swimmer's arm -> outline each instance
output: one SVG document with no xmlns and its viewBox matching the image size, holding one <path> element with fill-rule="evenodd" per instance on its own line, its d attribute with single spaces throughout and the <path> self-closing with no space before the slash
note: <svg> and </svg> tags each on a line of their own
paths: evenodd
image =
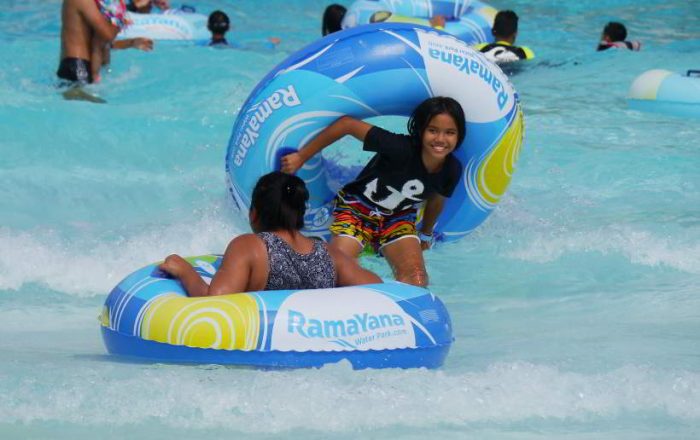
<svg viewBox="0 0 700 440">
<path fill-rule="evenodd" d="M 252 234 L 244 234 L 232 240 L 229 244 L 224 254 L 221 265 L 208 287 L 208 291 L 205 295 L 214 296 L 245 292 L 250 282 L 256 250 L 260 247 L 259 238 Z"/>
<path fill-rule="evenodd" d="M 225 253 L 220 267 L 209 285 L 205 282 L 192 266 L 183 258 L 178 255 L 169 255 L 158 268 L 179 279 L 188 295 L 192 297 L 215 296 L 246 291 L 251 271 L 251 259 L 246 257 L 250 254 L 251 245 L 247 235 L 238 237 L 230 242 Z"/>
<path fill-rule="evenodd" d="M 284 156 L 281 161 L 282 166 L 281 170 L 287 173 L 294 174 L 307 161 L 323 149 L 346 135 L 350 135 L 363 142 L 368 132 L 373 126 L 361 120 L 348 116 L 343 116 L 335 121 L 323 130 L 312 140 L 297 152 Z"/>
<path fill-rule="evenodd" d="M 117 40 L 112 43 L 111 47 L 118 50 L 132 48 L 138 49 L 144 51 L 149 51 L 153 50 L 154 43 L 152 39 L 140 37 L 134 38 L 129 38 Z"/>
<path fill-rule="evenodd" d="M 168 273 L 179 280 L 189 297 L 203 296 L 207 296 L 208 292 L 208 286 L 190 264 L 185 259 L 178 255 L 174 254 L 167 257 L 163 263 L 158 268 Z"/>
<path fill-rule="evenodd" d="M 82 16 L 87 22 L 98 37 L 108 42 L 114 40 L 120 30 L 111 24 L 100 12 L 99 9 L 93 0 L 76 0 L 78 5 L 79 10 Z"/>
<path fill-rule="evenodd" d="M 432 236 L 433 232 L 433 229 L 438 217 L 443 210 L 446 198 L 439 194 L 433 193 L 426 201 L 420 233 Z M 430 242 L 421 241 L 421 248 L 425 250 L 430 248 L 431 244 Z"/>
<path fill-rule="evenodd" d="M 336 280 L 338 286 L 347 286 L 369 284 L 382 283 L 382 279 L 373 272 L 361 267 L 356 259 L 348 256 L 338 249 L 330 247 L 328 249 L 335 266 L 337 279 Z"/>
</svg>

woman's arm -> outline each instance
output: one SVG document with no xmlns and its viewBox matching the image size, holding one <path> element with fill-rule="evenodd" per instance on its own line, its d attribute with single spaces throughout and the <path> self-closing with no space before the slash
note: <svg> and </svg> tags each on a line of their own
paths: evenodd
<svg viewBox="0 0 700 440">
<path fill-rule="evenodd" d="M 367 284 L 382 283 L 382 279 L 373 272 L 361 267 L 356 259 L 350 257 L 338 249 L 329 246 L 328 250 L 333 260 L 337 276 L 336 281 L 338 286 L 347 286 Z"/>
<path fill-rule="evenodd" d="M 253 255 L 256 243 L 252 242 L 257 238 L 251 234 L 246 234 L 238 237 L 230 242 L 223 257 L 221 265 L 208 286 L 191 265 L 184 259 L 178 255 L 169 255 L 158 268 L 179 279 L 187 293 L 190 297 L 214 296 L 244 292 L 248 286 L 252 269 Z"/>
<path fill-rule="evenodd" d="M 366 134 L 373 126 L 361 120 L 348 116 L 343 116 L 335 121 L 323 130 L 308 143 L 297 152 L 284 156 L 281 160 L 281 171 L 292 174 L 299 170 L 304 163 L 323 149 L 346 135 L 351 135 L 361 141 L 364 141 Z"/>
<path fill-rule="evenodd" d="M 443 210 L 446 197 L 436 193 L 433 193 L 426 201 L 420 232 L 431 237 L 433 233 L 433 229 L 438 217 Z M 425 241 L 421 240 L 421 248 L 424 250 L 431 248 L 432 241 Z"/>
<path fill-rule="evenodd" d="M 191 265 L 183 258 L 175 253 L 167 257 L 161 265 L 159 265 L 159 269 L 163 270 L 179 280 L 182 284 L 188 296 L 194 297 L 201 296 L 207 296 L 209 287 Z"/>
</svg>

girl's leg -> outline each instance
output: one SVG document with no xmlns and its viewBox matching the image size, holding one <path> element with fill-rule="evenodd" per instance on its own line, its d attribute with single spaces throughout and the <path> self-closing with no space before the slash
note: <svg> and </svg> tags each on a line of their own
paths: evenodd
<svg viewBox="0 0 700 440">
<path fill-rule="evenodd" d="M 353 258 L 357 258 L 362 250 L 363 248 L 362 244 L 356 239 L 352 237 L 343 235 L 333 235 L 331 240 L 330 245 L 337 249 L 341 251 L 345 254 Z"/>
<path fill-rule="evenodd" d="M 426 269 L 420 242 L 415 236 L 410 235 L 406 235 L 387 244 L 381 248 L 381 252 L 388 261 L 393 271 L 395 280 L 425 288 L 428 284 L 428 275 Z"/>
</svg>

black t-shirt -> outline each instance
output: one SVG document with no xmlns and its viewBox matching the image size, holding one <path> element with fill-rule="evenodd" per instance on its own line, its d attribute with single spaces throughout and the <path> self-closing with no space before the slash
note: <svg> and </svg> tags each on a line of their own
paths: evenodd
<svg viewBox="0 0 700 440">
<path fill-rule="evenodd" d="M 421 159 L 421 147 L 415 144 L 409 136 L 390 132 L 375 126 L 370 129 L 365 138 L 363 147 L 365 151 L 372 151 L 377 153 L 363 169 L 355 180 L 347 184 L 343 189 L 347 193 L 360 197 L 370 205 L 378 208 L 382 211 L 396 212 L 407 209 L 427 199 L 431 194 L 436 193 L 449 198 L 460 179 L 462 168 L 460 163 L 452 154 L 448 155 L 442 169 L 432 174 L 427 171 Z"/>
</svg>

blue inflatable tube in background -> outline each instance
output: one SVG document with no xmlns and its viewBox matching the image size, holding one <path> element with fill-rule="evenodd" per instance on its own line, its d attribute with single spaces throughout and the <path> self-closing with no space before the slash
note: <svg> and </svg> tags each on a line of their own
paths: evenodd
<svg viewBox="0 0 700 440">
<path fill-rule="evenodd" d="M 364 118 L 385 115 L 408 116 L 419 103 L 432 96 L 450 96 L 461 103 L 467 119 L 465 140 L 455 154 L 464 167 L 462 181 L 446 204 L 435 226 L 436 240 L 455 240 L 465 235 L 485 220 L 504 194 L 512 176 L 522 143 L 523 121 L 518 95 L 501 69 L 463 42 L 448 34 L 429 28 L 404 24 L 383 23 L 358 27 L 329 35 L 293 54 L 271 71 L 256 87 L 243 105 L 234 125 L 226 156 L 226 169 L 230 191 L 238 207 L 247 213 L 253 188 L 259 177 L 277 168 L 279 157 L 287 149 L 302 147 L 321 130 L 343 115 Z M 335 164 L 327 164 L 320 154 L 305 164 L 298 173 L 308 185 L 311 197 L 305 220 L 306 234 L 328 238 L 332 209 L 331 202 L 337 190 L 353 177 Z"/>
</svg>

